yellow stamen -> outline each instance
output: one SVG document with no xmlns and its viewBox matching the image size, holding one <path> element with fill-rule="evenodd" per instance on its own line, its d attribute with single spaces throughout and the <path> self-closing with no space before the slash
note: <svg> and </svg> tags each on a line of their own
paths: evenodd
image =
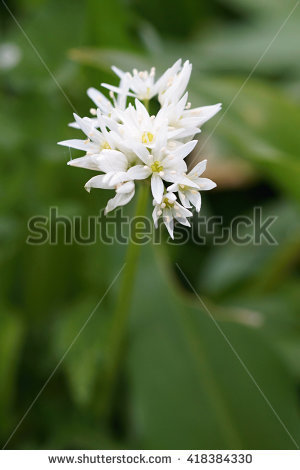
<svg viewBox="0 0 300 470">
<path fill-rule="evenodd" d="M 109 146 L 108 142 L 104 142 L 101 147 L 103 151 L 103 149 L 111 149 L 110 144 Z"/>
<path fill-rule="evenodd" d="M 158 173 L 162 171 L 163 171 L 163 167 L 159 161 L 155 161 L 151 166 L 151 170 L 155 173 L 157 172 Z"/>
<path fill-rule="evenodd" d="M 153 140 L 154 136 L 152 133 L 148 132 L 144 132 L 142 135 L 142 143 L 147 144 L 151 144 Z"/>
<path fill-rule="evenodd" d="M 166 196 L 165 199 L 164 197 L 161 205 L 163 207 L 170 208 L 174 207 L 174 202 L 170 201 Z"/>
</svg>

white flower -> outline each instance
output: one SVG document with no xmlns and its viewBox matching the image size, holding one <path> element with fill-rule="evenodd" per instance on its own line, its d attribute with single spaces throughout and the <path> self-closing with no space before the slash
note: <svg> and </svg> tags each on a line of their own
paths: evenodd
<svg viewBox="0 0 300 470">
<path fill-rule="evenodd" d="M 127 177 L 127 171 L 129 167 L 129 163 L 127 158 L 122 152 L 115 150 L 104 150 L 99 154 L 91 155 L 77 158 L 69 161 L 67 165 L 83 168 L 104 172 L 105 174 L 104 181 L 109 182 L 113 185 L 129 180 L 130 178 Z"/>
<path fill-rule="evenodd" d="M 89 88 L 87 93 L 97 107 L 90 110 L 92 117 L 81 118 L 74 114 L 75 122 L 71 126 L 80 129 L 86 135 L 86 139 L 73 139 L 59 142 L 60 145 L 84 151 L 85 155 L 67 162 L 71 166 L 89 169 L 98 172 L 84 186 L 89 193 L 92 188 L 115 190 L 115 196 L 108 201 L 105 211 L 107 213 L 119 206 L 126 205 L 135 195 L 135 182 L 145 179 L 151 180 L 151 189 L 155 207 L 153 213 L 154 222 L 157 227 L 158 218 L 162 215 L 169 234 L 173 236 L 174 218 L 185 225 L 189 225 L 187 218 L 193 214 L 188 210 L 193 205 L 198 212 L 201 207 L 201 190 L 209 190 L 216 186 L 210 179 L 200 177 L 206 166 L 206 160 L 198 164 L 191 171 L 187 172 L 186 158 L 193 150 L 197 142 L 194 138 L 204 123 L 220 110 L 220 104 L 192 109 L 185 91 L 193 67 L 188 60 L 182 64 L 181 58 L 156 81 L 155 70 L 139 72 L 135 69 L 132 74 L 112 67 L 120 79 L 119 87 L 103 84 L 109 90 L 110 100 L 94 88 Z M 154 116 L 149 113 L 150 99 L 157 96 L 160 108 Z M 127 102 L 128 96 L 135 97 L 134 105 Z M 174 192 L 178 193 L 179 203 Z"/>
<path fill-rule="evenodd" d="M 130 104 L 124 112 L 119 114 L 119 123 L 112 124 L 106 119 L 107 124 L 110 125 L 114 132 L 114 136 L 119 135 L 119 141 L 118 145 L 123 145 L 122 151 L 133 156 L 135 145 L 139 143 L 148 149 L 161 146 L 167 146 L 173 149 L 183 144 L 182 137 L 186 137 L 186 131 L 182 132 L 181 128 L 177 129 L 169 126 L 165 113 L 158 112 L 156 116 L 150 116 L 144 105 L 136 99 L 135 103 L 135 107 Z M 193 128 L 193 133 L 198 131 Z"/>
<path fill-rule="evenodd" d="M 181 59 L 179 59 L 155 82 L 155 67 L 151 68 L 150 72 L 146 71 L 139 71 L 134 68 L 132 74 L 128 72 L 124 72 L 113 65 L 112 69 L 121 80 L 119 88 L 102 82 L 102 86 L 113 92 L 120 93 L 121 91 L 121 83 L 125 81 L 129 84 L 129 89 L 133 92 L 127 95 L 135 97 L 141 100 L 149 100 L 156 95 L 164 92 L 168 86 L 168 85 L 180 69 L 181 65 Z"/>
<path fill-rule="evenodd" d="M 181 132 L 177 132 L 177 138 L 181 138 L 188 137 L 193 138 L 196 133 L 200 132 L 200 127 L 217 113 L 221 108 L 221 103 L 216 104 L 211 106 L 207 106 L 190 109 L 190 103 L 187 102 L 188 98 L 188 93 L 185 93 L 183 97 L 178 101 L 170 102 L 172 103 L 167 102 L 163 105 L 160 111 L 162 118 L 167 120 L 170 128 L 177 129 L 181 129 Z"/>
<path fill-rule="evenodd" d="M 109 200 L 105 209 L 105 214 L 113 210 L 117 207 L 125 205 L 130 202 L 133 197 L 135 193 L 135 187 L 134 182 L 130 181 L 128 182 L 122 183 L 116 187 L 116 193 L 115 197 Z"/>
<path fill-rule="evenodd" d="M 178 147 L 172 154 L 168 153 L 167 149 L 164 145 L 166 140 L 162 138 L 163 139 L 157 141 L 156 144 L 151 151 L 143 145 L 138 143 L 134 145 L 134 149 L 139 158 L 140 158 L 145 165 L 136 165 L 129 169 L 127 173 L 131 179 L 145 179 L 151 175 L 151 187 L 153 196 L 157 204 L 161 202 L 164 191 L 164 185 L 163 181 L 184 184 L 190 184 L 190 180 L 186 177 L 185 173 L 188 168 L 184 159 L 193 149 L 198 141 L 191 141 Z"/>
<path fill-rule="evenodd" d="M 87 94 L 94 103 L 96 107 L 100 109 L 101 113 L 108 116 L 113 113 L 117 109 L 124 110 L 126 106 L 126 101 L 130 83 L 127 79 L 123 78 L 120 82 L 120 87 L 119 85 L 117 97 L 115 100 L 114 92 L 110 93 L 110 97 L 113 99 L 113 103 L 108 99 L 98 90 L 92 87 L 87 90 Z"/>
<path fill-rule="evenodd" d="M 176 195 L 171 192 L 164 194 L 164 195 L 160 204 L 158 204 L 154 201 L 153 203 L 155 206 L 152 214 L 154 222 L 155 227 L 158 228 L 158 221 L 161 216 L 166 227 L 171 237 L 174 238 L 173 232 L 174 228 L 174 219 L 180 223 L 186 226 L 191 226 L 187 218 L 192 216 L 192 212 L 180 205 L 176 200 Z"/>
<path fill-rule="evenodd" d="M 108 99 L 105 95 L 95 88 L 91 87 L 87 90 L 87 94 L 96 106 L 96 109 L 91 107 L 90 113 L 95 116 L 99 110 L 102 115 L 105 116 L 113 117 L 117 109 L 121 110 L 125 110 L 128 91 L 129 83 L 125 80 L 120 80 L 120 86 L 118 90 L 118 94 L 116 99 L 113 92 L 110 93 L 113 103 Z M 95 128 L 99 127 L 99 120 L 96 118 L 86 118 Z M 75 122 L 70 123 L 69 126 L 77 129 L 81 128 L 76 119 Z"/>
<path fill-rule="evenodd" d="M 135 193 L 135 184 L 131 181 L 115 183 L 112 178 L 107 178 L 107 175 L 98 175 L 91 178 L 85 185 L 85 189 L 90 193 L 91 188 L 106 189 L 115 189 L 116 193 L 115 197 L 109 200 L 105 209 L 105 214 L 115 209 L 116 207 L 126 205 L 133 197 Z"/>
<path fill-rule="evenodd" d="M 112 134 L 107 131 L 105 124 L 101 115 L 98 112 L 97 123 L 97 127 L 101 127 L 101 132 L 97 130 L 94 123 L 88 117 L 81 118 L 74 113 L 75 121 L 78 127 L 86 134 L 87 138 L 86 140 L 74 139 L 59 142 L 57 144 L 81 150 L 86 151 L 87 155 L 97 154 L 106 149 L 114 149 L 116 145 Z"/>
<path fill-rule="evenodd" d="M 113 126 L 115 131 L 120 135 L 124 142 L 129 142 L 130 146 L 130 141 L 139 142 L 150 148 L 154 146 L 157 138 L 161 133 L 168 130 L 168 122 L 165 116 L 159 113 L 155 116 L 150 116 L 146 108 L 137 98 L 135 101 L 135 108 L 133 105 L 129 104 L 128 108 L 123 112 L 119 112 L 118 117 L 119 123 Z M 173 136 L 174 132 L 168 136 Z"/>
<path fill-rule="evenodd" d="M 168 191 L 174 192 L 178 192 L 178 196 L 183 206 L 187 208 L 191 208 L 190 202 L 195 208 L 198 213 L 201 207 L 201 196 L 200 191 L 213 189 L 216 185 L 213 181 L 207 178 L 200 178 L 200 175 L 204 172 L 206 168 L 207 160 L 203 160 L 194 167 L 185 177 L 191 182 L 187 184 L 180 184 L 176 183 L 169 186 Z"/>
<path fill-rule="evenodd" d="M 192 69 L 192 64 L 187 60 L 180 71 L 170 76 L 166 84 L 166 87 L 161 87 L 163 88 L 159 91 L 159 95 L 158 97 L 159 101 L 162 105 L 165 103 L 174 103 L 178 102 L 184 93 L 190 78 L 191 73 Z"/>
</svg>

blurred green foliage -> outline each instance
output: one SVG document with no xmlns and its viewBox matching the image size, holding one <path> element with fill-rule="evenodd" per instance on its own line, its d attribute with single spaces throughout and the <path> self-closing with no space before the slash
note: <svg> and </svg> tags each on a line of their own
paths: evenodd
<svg viewBox="0 0 300 470">
<path fill-rule="evenodd" d="M 9 443 L 7 448 L 199 448 L 284 449 L 296 446 L 176 268 L 177 262 L 202 297 L 293 438 L 300 444 L 299 409 L 300 362 L 299 217 L 300 138 L 299 87 L 299 7 L 284 24 L 295 2 L 248 0 L 180 1 L 90 0 L 84 2 L 37 0 L 11 1 L 9 7 L 37 51 L 34 50 L 8 11 L 2 6 L 0 46 L 9 42 L 18 48 L 20 59 L 13 67 L 4 67 L 0 57 L 1 104 L 0 115 L 1 180 L 0 391 L 0 434 L 3 445 L 34 399 L 123 263 L 124 247 L 97 244 L 89 246 L 65 245 L 61 236 L 58 245 L 27 246 L 27 219 L 36 214 L 48 215 L 49 206 L 57 206 L 60 214 L 88 216 L 98 214 L 108 197 L 99 190 L 89 195 L 82 189 L 89 172 L 66 167 L 69 151 L 56 145 L 57 141 L 73 137 L 75 131 L 66 127 L 73 109 L 49 73 L 49 69 L 79 113 L 84 116 L 90 104 L 84 90 L 115 79 L 109 70 L 112 63 L 124 69 L 155 66 L 160 72 L 180 56 L 194 62 L 189 96 L 194 106 L 223 102 L 224 118 L 216 117 L 204 127 L 200 140 L 201 156 L 208 156 L 210 176 L 217 181 L 219 189 L 203 196 L 203 214 L 223 215 L 228 224 L 237 214 L 252 214 L 253 206 L 262 206 L 264 213 L 278 216 L 273 231 L 279 245 L 239 247 L 231 243 L 216 247 L 209 239 L 205 247 L 191 243 L 152 251 L 149 246 L 144 248 L 135 289 L 127 342 L 114 403 L 113 419 L 107 424 L 99 415 L 109 325 L 118 286 L 106 297 Z M 255 64 L 255 73 L 244 83 Z"/>
</svg>

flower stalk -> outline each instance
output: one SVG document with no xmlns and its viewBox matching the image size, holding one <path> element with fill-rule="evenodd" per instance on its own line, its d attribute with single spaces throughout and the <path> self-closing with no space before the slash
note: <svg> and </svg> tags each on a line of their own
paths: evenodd
<svg viewBox="0 0 300 470">
<path fill-rule="evenodd" d="M 131 302 L 134 288 L 135 275 L 137 271 L 141 245 L 135 242 L 136 238 L 136 225 L 134 223 L 126 255 L 125 263 L 116 305 L 113 315 L 112 320 L 110 336 L 108 344 L 107 367 L 104 388 L 104 394 L 102 406 L 103 412 L 106 416 L 110 414 L 118 375 L 121 364 L 122 354 L 124 348 Z M 135 212 L 135 217 L 146 215 L 149 192 L 148 184 L 141 183 L 139 188 Z"/>
</svg>

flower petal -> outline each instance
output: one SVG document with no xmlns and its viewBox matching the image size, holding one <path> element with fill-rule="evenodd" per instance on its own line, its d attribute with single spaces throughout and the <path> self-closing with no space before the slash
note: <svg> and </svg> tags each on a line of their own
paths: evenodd
<svg viewBox="0 0 300 470">
<path fill-rule="evenodd" d="M 201 195 L 199 191 L 193 190 L 189 190 L 191 191 L 187 191 L 186 195 L 189 200 L 193 205 L 196 209 L 197 212 L 199 212 L 201 208 Z"/>
<path fill-rule="evenodd" d="M 111 68 L 116 75 L 121 79 L 124 77 L 125 73 L 126 72 L 124 72 L 120 69 L 115 66 L 112 66 Z"/>
<path fill-rule="evenodd" d="M 167 83 L 170 77 L 174 76 L 179 70 L 181 66 L 182 59 L 178 59 L 172 66 L 165 71 L 161 77 L 157 80 L 156 84 L 159 88 Z"/>
<path fill-rule="evenodd" d="M 72 128 L 79 129 L 80 129 L 80 127 L 76 121 L 72 122 L 67 125 Z M 94 127 L 97 128 L 98 123 L 97 118 L 88 118 Z"/>
<path fill-rule="evenodd" d="M 101 158 L 103 158 L 99 155 L 92 155 L 90 156 L 85 156 L 75 159 L 70 160 L 70 161 L 66 163 L 70 166 L 89 169 L 99 171 L 101 171 L 100 164 Z"/>
<path fill-rule="evenodd" d="M 131 181 L 127 182 L 126 182 L 119 187 L 116 191 L 117 194 L 126 194 L 134 190 L 135 187 L 133 182 Z"/>
<path fill-rule="evenodd" d="M 101 86 L 113 92 L 114 93 L 121 94 L 119 93 L 124 93 L 124 90 L 122 88 L 116 87 L 106 83 L 101 83 Z M 126 93 L 128 96 L 135 97 L 135 95 L 129 92 Z"/>
<path fill-rule="evenodd" d="M 172 239 L 174 239 L 173 231 L 174 229 L 174 221 L 172 212 L 170 209 L 166 208 L 163 212 L 163 221 Z"/>
<path fill-rule="evenodd" d="M 128 180 L 128 176 L 126 171 L 119 171 L 121 172 L 113 173 L 109 180 L 111 185 L 114 186 L 115 186 L 121 183 L 129 181 Z"/>
<path fill-rule="evenodd" d="M 159 209 L 160 211 L 160 207 L 157 205 L 156 205 L 153 210 L 152 215 L 154 223 L 155 228 L 159 227 L 158 226 L 158 220 L 160 216 L 158 214 Z"/>
<path fill-rule="evenodd" d="M 58 145 L 66 146 L 67 147 L 85 151 L 91 151 L 89 152 L 95 153 L 100 152 L 100 146 L 88 140 L 72 139 L 68 140 L 58 142 Z"/>
<path fill-rule="evenodd" d="M 187 137 L 192 138 L 197 134 L 202 132 L 201 131 L 198 127 L 191 126 L 187 126 L 179 129 L 177 135 L 176 134 L 176 139 L 182 139 Z M 183 127 L 183 124 L 182 125 Z"/>
<path fill-rule="evenodd" d="M 153 196 L 155 200 L 158 204 L 161 203 L 163 194 L 164 192 L 164 185 L 162 180 L 160 176 L 156 174 L 153 174 L 151 178 L 151 187 Z"/>
<path fill-rule="evenodd" d="M 206 169 L 207 161 L 206 159 L 200 162 L 194 167 L 193 167 L 189 173 L 190 178 L 191 177 L 196 176 L 200 176 Z"/>
<path fill-rule="evenodd" d="M 172 203 L 176 201 L 176 195 L 172 192 L 168 192 L 170 193 L 166 194 L 166 198 Z"/>
<path fill-rule="evenodd" d="M 186 173 L 187 169 L 187 166 L 185 160 L 180 157 L 175 158 L 174 156 L 167 156 L 161 160 L 164 168 L 164 171 L 168 171 L 172 172 L 176 171 L 176 173 L 181 173 Z M 171 173 L 171 174 L 175 174 L 175 173 Z"/>
<path fill-rule="evenodd" d="M 185 208 L 182 206 L 177 202 L 175 202 L 174 207 L 175 210 L 176 208 L 176 211 L 178 214 L 179 212 L 182 217 L 190 217 L 194 214 L 191 211 L 186 208 Z"/>
<path fill-rule="evenodd" d="M 117 207 L 125 205 L 133 198 L 135 192 L 134 190 L 130 192 L 125 194 L 117 193 L 115 197 L 109 200 L 105 209 L 105 214 L 113 210 Z"/>
<path fill-rule="evenodd" d="M 132 167 L 127 171 L 128 178 L 134 180 L 141 180 L 147 178 L 151 173 L 151 171 L 149 167 L 141 165 L 136 165 Z"/>
<path fill-rule="evenodd" d="M 198 180 L 201 178 L 197 179 L 197 182 L 192 180 L 193 179 L 188 178 L 186 175 L 182 174 L 180 176 L 180 174 L 176 177 L 175 181 L 180 184 L 182 184 L 186 186 L 194 188 L 199 189 Z"/>
<path fill-rule="evenodd" d="M 73 113 L 75 120 L 79 127 L 87 136 L 93 140 L 101 143 L 102 140 L 101 133 L 96 129 L 94 120 L 89 119 L 88 117 L 80 118 L 77 114 Z"/>
<path fill-rule="evenodd" d="M 147 165 L 149 162 L 150 155 L 148 150 L 147 150 L 146 146 L 140 143 L 136 142 L 128 142 L 128 146 L 131 146 L 132 149 L 135 154 Z"/>
<path fill-rule="evenodd" d="M 128 161 L 125 155 L 121 152 L 114 150 L 110 150 L 106 149 L 101 152 L 99 164 L 100 170 L 106 173 L 109 172 L 113 171 L 115 172 L 126 171 L 128 166 Z"/>
<path fill-rule="evenodd" d="M 197 118 L 197 126 L 200 126 L 210 119 L 217 113 L 220 111 L 222 105 L 223 104 L 219 103 L 214 105 L 195 108 L 190 110 L 184 111 L 183 115 L 183 119 L 187 118 L 185 117 Z"/>
<path fill-rule="evenodd" d="M 189 200 L 185 192 L 186 191 L 180 191 L 179 189 L 178 194 L 178 195 L 182 205 L 187 208 L 189 208 L 192 206 L 189 204 Z"/>
<path fill-rule="evenodd" d="M 94 102 L 97 107 L 99 107 L 100 103 L 101 105 L 103 104 L 106 106 L 110 107 L 111 106 L 111 102 L 98 90 L 92 87 L 91 87 L 87 90 L 87 94 L 90 99 Z"/>
<path fill-rule="evenodd" d="M 103 180 L 105 177 L 105 175 L 98 175 L 96 176 L 91 178 L 85 185 L 85 189 L 89 192 L 90 192 L 91 188 L 108 189 L 113 189 L 113 187 L 111 185 L 104 181 Z"/>
<path fill-rule="evenodd" d="M 136 110 L 138 114 L 138 118 L 143 119 L 141 120 L 146 120 L 150 118 L 149 114 L 145 106 L 136 98 L 135 100 L 135 104 Z"/>
<path fill-rule="evenodd" d="M 193 140 L 191 141 L 190 141 L 177 148 L 173 153 L 173 154 L 175 158 L 178 157 L 184 158 L 188 155 L 189 155 L 196 145 L 198 141 L 197 140 Z"/>
<path fill-rule="evenodd" d="M 207 178 L 198 178 L 197 181 L 198 185 L 201 191 L 202 190 L 210 190 L 216 187 L 217 186 L 216 183 L 211 180 Z"/>
<path fill-rule="evenodd" d="M 168 185 L 167 191 L 176 192 L 178 191 L 179 187 L 177 183 L 175 183 L 173 184 L 169 186 Z"/>
<path fill-rule="evenodd" d="M 178 223 L 180 223 L 182 225 L 190 227 L 191 225 L 187 218 L 182 216 L 183 215 L 178 214 L 178 216 L 175 212 L 174 217 Z"/>
</svg>

